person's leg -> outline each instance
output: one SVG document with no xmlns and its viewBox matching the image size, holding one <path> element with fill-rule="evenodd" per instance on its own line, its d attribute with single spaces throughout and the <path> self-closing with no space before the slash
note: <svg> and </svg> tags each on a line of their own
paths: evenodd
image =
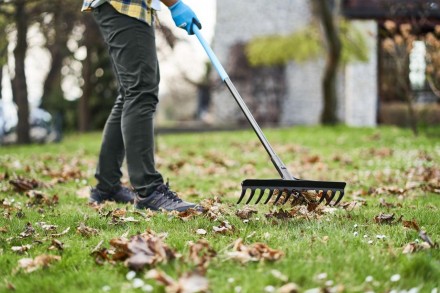
<svg viewBox="0 0 440 293">
<path fill-rule="evenodd" d="M 118 13 L 107 3 L 94 10 L 95 18 L 109 47 L 109 51 L 115 66 L 118 78 L 124 94 L 122 110 L 118 108 L 121 121 L 121 133 L 125 150 L 130 181 L 135 190 L 142 196 L 147 196 L 155 191 L 157 187 L 163 184 L 163 177 L 155 170 L 154 155 L 153 117 L 158 101 L 159 74 L 155 43 L 154 28 L 133 18 Z"/>
<path fill-rule="evenodd" d="M 120 179 L 122 176 L 121 168 L 125 153 L 124 144 L 121 129 L 121 120 L 123 104 L 123 99 L 122 95 L 118 95 L 114 105 L 105 125 L 102 138 L 102 142 L 97 166 L 95 176 L 98 181 L 97 187 L 101 190 L 106 191 L 113 190 L 120 186 Z"/>
</svg>

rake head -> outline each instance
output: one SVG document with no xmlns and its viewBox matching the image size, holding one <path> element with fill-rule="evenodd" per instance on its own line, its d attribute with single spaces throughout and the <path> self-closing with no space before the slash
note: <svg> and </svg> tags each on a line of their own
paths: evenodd
<svg viewBox="0 0 440 293">
<path fill-rule="evenodd" d="M 255 204 L 258 204 L 264 197 L 266 193 L 267 195 L 264 200 L 264 204 L 270 203 L 277 204 L 277 203 L 286 204 L 290 200 L 292 205 L 295 205 L 305 203 L 315 203 L 319 204 L 325 202 L 326 205 L 337 205 L 344 195 L 345 182 L 314 181 L 297 179 L 293 180 L 277 179 L 247 179 L 242 182 L 242 192 L 237 204 L 239 204 L 245 197 L 248 192 L 249 194 L 246 204 L 251 203 L 252 199 L 256 198 Z"/>
</svg>

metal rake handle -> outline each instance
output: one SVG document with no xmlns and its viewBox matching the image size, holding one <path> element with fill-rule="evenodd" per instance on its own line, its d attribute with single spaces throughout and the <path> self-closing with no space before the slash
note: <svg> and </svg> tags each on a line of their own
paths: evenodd
<svg viewBox="0 0 440 293">
<path fill-rule="evenodd" d="M 281 160 L 276 154 L 256 121 L 242 98 L 233 84 L 230 79 L 228 75 L 208 43 L 201 34 L 199 28 L 195 25 L 193 25 L 193 30 L 198 39 L 206 52 L 212 63 L 214 67 L 220 76 L 223 82 L 225 83 L 244 114 L 254 130 L 270 157 L 272 162 L 277 170 L 282 179 L 291 180 L 297 180 L 297 178 L 293 177 L 289 172 L 284 164 Z"/>
</svg>

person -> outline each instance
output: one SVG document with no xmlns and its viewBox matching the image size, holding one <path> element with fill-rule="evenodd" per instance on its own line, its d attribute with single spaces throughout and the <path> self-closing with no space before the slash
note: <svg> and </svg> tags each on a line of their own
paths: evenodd
<svg viewBox="0 0 440 293">
<path fill-rule="evenodd" d="M 168 181 L 165 185 L 162 175 L 155 169 L 154 150 L 153 116 L 158 102 L 158 89 L 160 77 L 155 41 L 154 22 L 155 12 L 160 9 L 161 3 L 157 0 L 83 0 L 82 11 L 91 11 L 105 41 L 108 47 L 110 57 L 119 86 L 118 95 L 104 128 L 101 146 L 95 176 L 98 183 L 91 191 L 89 201 L 99 203 L 106 201 L 113 201 L 125 203 L 134 202 L 135 208 L 157 210 L 161 209 L 181 211 L 197 207 L 194 203 L 183 201 L 175 192 L 170 189 Z M 193 25 L 197 25 L 200 30 L 201 25 L 194 11 L 181 0 L 160 0 L 164 5 L 168 7 L 176 26 L 186 30 L 189 35 L 193 34 Z M 134 190 L 121 186 L 120 180 L 122 176 L 121 168 L 124 157 L 126 158 L 129 180 Z"/>
</svg>

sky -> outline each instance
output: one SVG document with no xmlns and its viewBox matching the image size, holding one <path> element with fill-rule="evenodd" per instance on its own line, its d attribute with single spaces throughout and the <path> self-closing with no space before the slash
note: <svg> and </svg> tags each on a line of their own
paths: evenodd
<svg viewBox="0 0 440 293">
<path fill-rule="evenodd" d="M 166 92 L 167 77 L 180 72 L 188 72 L 190 77 L 196 81 L 203 73 L 204 67 L 207 57 L 195 36 L 188 36 L 184 30 L 175 27 L 174 31 L 178 37 L 186 41 L 179 45 L 174 52 L 170 52 L 170 56 L 167 56 L 161 60 L 162 88 L 161 92 Z M 42 48 L 43 41 L 41 36 L 36 29 L 31 29 L 28 34 L 29 46 L 26 61 L 25 60 L 29 100 L 32 106 L 38 106 L 42 93 L 42 88 L 45 77 L 47 75 L 50 58 L 46 50 Z M 214 33 L 216 10 L 216 0 L 185 0 L 185 3 L 193 9 L 203 26 L 202 33 L 209 42 L 211 41 Z M 2 94 L 5 106 L 5 114 L 11 113 L 10 119 L 14 119 L 12 114 L 13 110 L 12 99 L 12 95 L 8 71 L 5 67 L 4 72 L 2 88 Z M 162 23 L 169 24 L 169 27 L 174 27 L 171 16 L 168 9 L 162 4 L 162 9 L 159 13 L 159 18 Z M 66 91 L 77 96 L 80 92 L 75 87 L 73 80 L 65 85 Z M 12 44 L 9 49 L 12 53 L 13 45 Z"/>
</svg>

